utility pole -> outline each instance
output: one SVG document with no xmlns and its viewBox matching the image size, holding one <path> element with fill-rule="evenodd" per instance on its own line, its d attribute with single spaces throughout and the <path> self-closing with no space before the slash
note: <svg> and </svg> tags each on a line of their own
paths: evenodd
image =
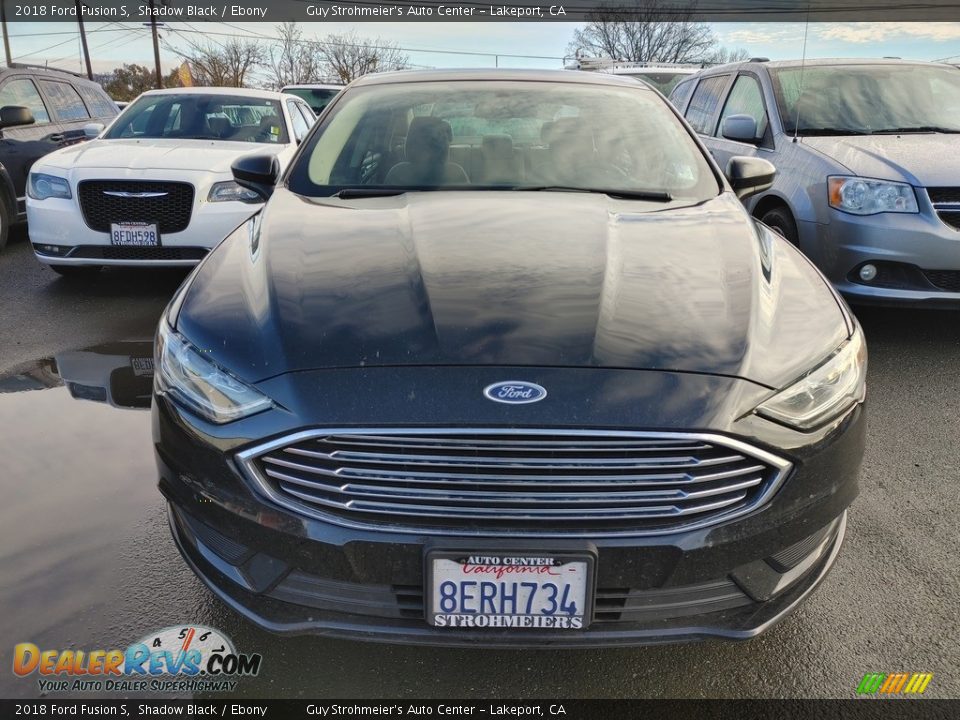
<svg viewBox="0 0 960 720">
<path fill-rule="evenodd" d="M 7 29 L 5 4 L 5 0 L 0 0 L 0 25 L 2 25 L 2 31 L 6 62 L 8 67 L 11 65 L 12 61 L 8 34 Z"/>
<path fill-rule="evenodd" d="M 150 0 L 149 5 L 151 12 L 150 26 L 151 25 L 155 65 L 156 81 L 156 89 L 162 89 L 163 85 L 162 73 L 160 60 L 157 25 L 155 10 L 154 0 Z"/>
<path fill-rule="evenodd" d="M 85 31 L 82 12 L 82 5 L 81 0 L 75 0 L 75 4 L 82 47 L 88 79 L 93 80 L 93 76 L 90 56 Z"/>
</svg>

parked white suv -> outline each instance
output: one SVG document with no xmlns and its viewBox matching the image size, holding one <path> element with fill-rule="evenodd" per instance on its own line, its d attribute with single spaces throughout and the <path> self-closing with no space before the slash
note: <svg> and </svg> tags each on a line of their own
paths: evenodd
<svg viewBox="0 0 960 720">
<path fill-rule="evenodd" d="M 96 140 L 48 154 L 32 166 L 27 185 L 27 212 L 29 236 L 38 259 L 63 275 L 91 274 L 105 265 L 193 265 L 261 206 L 263 199 L 232 181 L 231 164 L 243 155 L 272 153 L 283 169 L 314 121 L 312 110 L 300 98 L 275 92 L 230 88 L 182 88 L 146 92 L 126 108 Z"/>
</svg>

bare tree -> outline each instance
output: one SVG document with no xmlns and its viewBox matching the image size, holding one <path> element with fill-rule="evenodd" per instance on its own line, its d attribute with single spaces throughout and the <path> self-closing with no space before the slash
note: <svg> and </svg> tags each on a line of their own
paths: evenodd
<svg viewBox="0 0 960 720">
<path fill-rule="evenodd" d="M 233 38 L 224 43 L 190 44 L 190 51 L 180 53 L 188 62 L 197 85 L 235 87 L 244 87 L 250 78 L 252 71 L 263 64 L 266 57 L 263 46 L 251 39 Z"/>
<path fill-rule="evenodd" d="M 712 62 L 718 51 L 718 40 L 708 24 L 694 21 L 695 3 L 683 5 L 664 4 L 661 0 L 640 0 L 634 5 L 602 6 L 588 17 L 590 22 L 584 27 L 576 30 L 567 51 L 580 57 L 606 57 L 620 61 L 686 63 Z"/>
<path fill-rule="evenodd" d="M 751 57 L 749 52 L 742 48 L 735 49 L 729 48 L 717 48 L 705 57 L 704 62 L 708 64 L 721 64 L 745 61 Z"/>
<path fill-rule="evenodd" d="M 317 43 L 303 40 L 302 33 L 296 22 L 286 22 L 279 26 L 278 43 L 270 48 L 266 62 L 267 83 L 277 90 L 286 85 L 315 82 L 323 79 L 324 72 L 323 68 L 324 60 Z"/>
<path fill-rule="evenodd" d="M 318 43 L 318 49 L 321 60 L 322 74 L 343 83 L 347 83 L 362 75 L 370 73 L 404 69 L 409 67 L 409 58 L 395 43 L 375 38 L 363 38 L 352 32 L 338 35 L 334 34 L 328 35 Z"/>
</svg>

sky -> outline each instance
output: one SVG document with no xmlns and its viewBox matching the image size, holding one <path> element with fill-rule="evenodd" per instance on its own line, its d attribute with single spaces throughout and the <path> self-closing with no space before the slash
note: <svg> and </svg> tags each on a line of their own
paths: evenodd
<svg viewBox="0 0 960 720">
<path fill-rule="evenodd" d="M 405 49 L 414 67 L 521 67 L 560 68 L 577 23 L 454 23 L 450 22 L 396 23 L 323 23 L 300 23 L 305 38 L 355 30 L 360 36 L 393 41 Z M 810 23 L 809 28 L 802 23 L 711 23 L 712 28 L 723 46 L 748 50 L 749 55 L 781 60 L 801 57 L 806 33 L 806 57 L 876 57 L 891 56 L 921 60 L 955 58 L 960 63 L 960 23 Z M 75 23 L 52 23 L 8 22 L 11 50 L 14 61 L 45 64 L 79 72 L 83 69 L 78 33 Z M 151 66 L 153 61 L 149 29 L 138 23 L 87 23 L 86 27 L 95 72 L 105 72 L 125 62 Z M 181 61 L 176 52 L 207 33 L 211 40 L 226 40 L 225 34 L 275 35 L 274 23 L 194 23 L 172 22 L 162 29 L 161 58 L 164 69 L 172 68 Z"/>
</svg>

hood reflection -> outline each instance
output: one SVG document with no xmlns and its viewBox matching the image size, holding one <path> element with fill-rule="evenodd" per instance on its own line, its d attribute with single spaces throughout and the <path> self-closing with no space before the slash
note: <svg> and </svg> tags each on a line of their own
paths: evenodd
<svg viewBox="0 0 960 720">
<path fill-rule="evenodd" d="M 42 358 L 15 369 L 0 377 L 0 393 L 11 393 L 65 386 L 71 398 L 105 403 L 117 408 L 135 408 L 146 409 L 150 407 L 153 378 L 153 341 L 128 341 L 110 343 L 79 350 L 65 351 L 51 358 Z"/>
</svg>

